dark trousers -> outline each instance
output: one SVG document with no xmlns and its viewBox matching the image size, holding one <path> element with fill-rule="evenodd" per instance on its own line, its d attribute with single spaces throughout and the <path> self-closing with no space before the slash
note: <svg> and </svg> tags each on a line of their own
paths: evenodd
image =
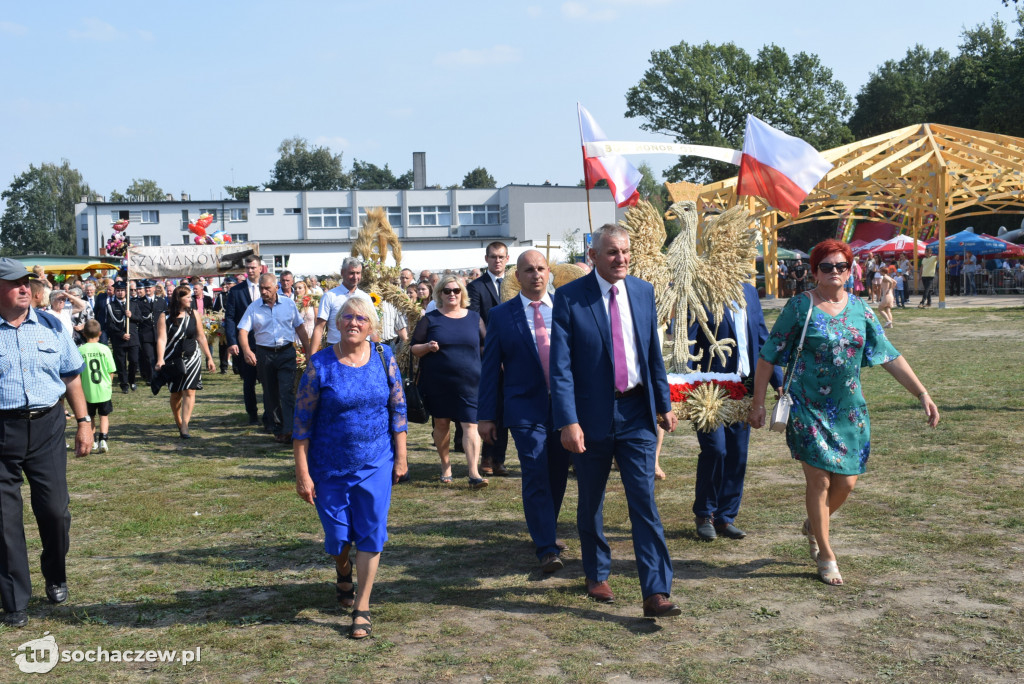
<svg viewBox="0 0 1024 684">
<path fill-rule="evenodd" d="M 34 420 L 22 419 L 0 419 L 0 527 L 2 531 L 2 546 L 0 550 L 0 597 L 4 610 L 8 613 L 27 609 L 31 592 L 31 582 L 23 518 L 23 504 L 21 494 L 23 475 L 29 481 L 31 505 L 42 541 L 41 570 L 47 584 L 59 584 L 66 581 L 65 560 L 69 546 L 69 532 L 71 519 L 66 478 L 65 418 L 61 409 L 63 402 L 58 402 L 47 414 Z"/>
<path fill-rule="evenodd" d="M 145 383 L 149 383 L 152 378 L 153 371 L 155 364 L 155 339 L 153 330 L 146 333 L 140 333 L 140 345 L 138 355 L 138 361 L 139 373 Z"/>
<path fill-rule="evenodd" d="M 115 344 L 111 347 L 119 383 L 122 389 L 127 388 L 129 385 L 136 384 L 136 378 L 139 362 L 139 346 L 122 346 Z"/>
<path fill-rule="evenodd" d="M 481 463 L 493 467 L 505 464 L 509 433 L 502 419 L 504 412 L 503 371 L 497 379 L 498 385 L 497 391 L 496 423 L 497 435 L 493 444 L 483 443 L 481 451 Z"/>
<path fill-rule="evenodd" d="M 904 307 L 906 302 L 905 290 L 901 289 L 897 289 L 894 291 L 895 297 L 895 302 L 896 306 L 900 307 Z"/>
<path fill-rule="evenodd" d="M 218 342 L 219 366 L 221 373 L 226 373 L 228 366 L 228 346 L 225 340 L 221 339 Z"/>
<path fill-rule="evenodd" d="M 250 420 L 257 420 L 259 417 L 259 411 L 256 393 L 256 386 L 259 376 L 257 367 L 249 365 L 244 359 L 240 353 L 233 360 L 233 366 L 237 371 L 242 380 L 243 390 L 243 399 L 245 408 Z"/>
<path fill-rule="evenodd" d="M 738 513 L 742 497 L 749 442 L 750 426 L 746 423 L 720 427 L 711 433 L 697 432 L 697 437 L 700 448 L 697 465 L 693 511 L 697 518 L 713 517 L 716 524 L 733 523 Z"/>
<path fill-rule="evenodd" d="M 530 535 L 535 545 L 538 560 L 550 553 L 559 553 L 556 543 L 556 525 L 567 483 L 570 454 L 561 445 L 560 432 L 553 430 L 550 425 L 528 425 L 509 428 L 518 452 L 522 475 L 522 494 L 525 517 Z"/>
<path fill-rule="evenodd" d="M 263 386 L 264 423 L 274 434 L 291 434 L 293 430 L 293 423 L 295 403 L 295 395 L 294 380 L 297 367 L 295 349 L 293 345 L 288 345 L 276 351 L 270 348 L 258 346 L 255 349 L 260 380 Z"/>
<path fill-rule="evenodd" d="M 934 277 L 922 277 L 922 290 L 923 288 L 922 298 L 920 304 L 924 304 L 931 305 L 931 288 Z"/>
<path fill-rule="evenodd" d="M 611 437 L 598 441 L 587 440 L 585 454 L 572 454 L 578 487 L 577 525 L 580 539 L 582 564 L 587 578 L 596 581 L 607 580 L 611 567 L 610 548 L 603 533 L 603 504 L 606 485 L 613 459 L 618 463 L 629 510 L 634 550 L 643 599 L 657 593 L 670 594 L 673 574 L 671 560 L 664 537 L 663 527 L 654 498 L 654 474 L 656 435 L 650 427 L 651 410 L 646 397 L 641 395 L 615 401 Z"/>
</svg>

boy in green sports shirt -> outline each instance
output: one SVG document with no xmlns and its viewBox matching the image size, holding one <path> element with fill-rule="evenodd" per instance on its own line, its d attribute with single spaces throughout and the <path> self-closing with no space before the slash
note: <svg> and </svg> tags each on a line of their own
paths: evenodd
<svg viewBox="0 0 1024 684">
<path fill-rule="evenodd" d="M 103 329 L 97 320 L 92 319 L 87 321 L 82 331 L 86 343 L 77 348 L 85 363 L 85 370 L 81 375 L 83 392 L 86 400 L 89 416 L 95 421 L 97 412 L 100 416 L 94 439 L 92 453 L 105 453 L 109 450 L 107 441 L 109 425 L 109 415 L 112 411 L 112 373 L 116 370 L 112 353 L 109 347 L 98 343 Z"/>
</svg>

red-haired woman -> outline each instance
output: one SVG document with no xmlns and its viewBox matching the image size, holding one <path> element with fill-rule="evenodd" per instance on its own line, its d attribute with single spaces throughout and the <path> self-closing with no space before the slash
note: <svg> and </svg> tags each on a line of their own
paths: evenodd
<svg viewBox="0 0 1024 684">
<path fill-rule="evenodd" d="M 839 241 L 830 239 L 812 249 L 810 265 L 815 287 L 804 295 L 791 298 L 776 322 L 758 360 L 749 422 L 757 429 L 765 423 L 764 395 L 774 366 L 794 362 L 790 391 L 793 401 L 786 433 L 787 443 L 794 458 L 802 462 L 806 485 L 805 498 L 807 514 L 803 529 L 822 580 L 831 586 L 843 583 L 829 539 L 829 516 L 838 510 L 852 490 L 859 475 L 865 471 L 870 449 L 870 421 L 860 382 L 861 367 L 881 365 L 920 402 L 932 428 L 940 421 L 938 409 L 905 359 L 893 348 L 869 306 L 857 297 L 850 296 L 842 289 L 853 258 L 849 246 Z M 803 347 L 798 359 L 793 357 L 810 311 L 810 318 Z"/>
</svg>

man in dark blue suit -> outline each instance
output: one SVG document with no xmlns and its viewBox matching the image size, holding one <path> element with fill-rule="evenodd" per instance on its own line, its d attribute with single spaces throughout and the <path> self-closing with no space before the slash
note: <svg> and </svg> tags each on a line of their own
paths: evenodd
<svg viewBox="0 0 1024 684">
<path fill-rule="evenodd" d="M 680 614 L 680 609 L 668 600 L 671 593 L 672 566 L 654 496 L 656 428 L 659 423 L 666 431 L 674 431 L 676 423 L 659 342 L 653 286 L 628 274 L 630 249 L 628 233 L 620 226 L 608 223 L 595 231 L 589 255 L 596 271 L 555 290 L 551 347 L 552 406 L 554 425 L 561 430 L 561 443 L 572 453 L 579 491 L 577 521 L 588 595 L 598 601 L 611 602 L 615 598 L 607 581 L 611 566 L 610 548 L 603 533 L 603 503 L 605 489 L 613 458 L 618 464 L 629 508 L 634 549 L 643 598 L 643 614 L 651 618 Z"/>
<path fill-rule="evenodd" d="M 490 311 L 501 303 L 501 291 L 505 268 L 508 260 L 507 246 L 501 242 L 491 242 L 485 249 L 487 269 L 480 277 L 467 284 L 467 291 L 470 301 L 470 310 L 477 312 L 486 326 L 489 322 Z M 496 438 L 492 444 L 485 443 L 482 449 L 481 474 L 488 475 L 508 476 L 505 465 L 508 437 L 508 431 L 502 420 L 502 409 L 503 393 L 501 387 L 503 377 L 500 372 L 492 376 L 482 376 L 483 380 L 496 385 L 495 390 L 498 400 L 496 417 L 497 427 Z M 456 446 L 461 444 L 461 433 L 457 429 L 455 439 Z"/>
<path fill-rule="evenodd" d="M 693 509 L 698 536 L 705 541 L 712 541 L 719 535 L 741 540 L 747 534 L 734 525 L 742 497 L 750 431 L 748 422 L 719 427 L 713 432 L 696 432 L 701 449 L 698 459 Z M 703 355 L 700 362 L 691 362 L 691 369 L 695 371 L 738 374 L 750 390 L 761 348 L 768 335 L 757 291 L 752 285 L 744 283 L 745 306 L 736 312 L 727 307 L 722 320 L 718 322 L 709 315 L 708 328 L 716 331 L 717 340 L 732 339 L 737 345 L 723 365 L 710 351 L 711 342 L 696 322 L 690 326 L 688 339 L 695 341 L 693 355 Z M 770 381 L 777 390 L 782 384 L 782 372 L 776 367 Z"/>
<path fill-rule="evenodd" d="M 258 372 L 256 367 L 244 362 L 240 356 L 237 327 L 250 303 L 260 297 L 257 284 L 262 270 L 261 258 L 257 255 L 251 255 L 244 260 L 247 278 L 245 282 L 232 287 L 224 301 L 225 313 L 225 334 L 229 345 L 228 352 L 234 357 L 233 364 L 238 370 L 243 382 L 243 398 L 250 425 L 260 425 L 256 392 L 256 388 Z M 274 417 L 264 416 L 264 426 L 272 431 Z"/>
<path fill-rule="evenodd" d="M 482 364 L 481 381 L 478 397 L 478 430 L 485 443 L 492 443 L 497 437 L 499 418 L 510 431 L 518 452 L 522 475 L 522 494 L 526 521 L 542 570 L 549 574 L 563 567 L 556 535 L 557 520 L 566 487 L 570 457 L 561 445 L 559 432 L 553 428 L 549 390 L 550 332 L 552 321 L 552 302 L 547 290 L 550 272 L 545 257 L 538 250 L 527 250 L 518 258 L 516 275 L 521 287 L 520 295 L 491 310 Z M 503 368 L 505 372 L 503 388 L 491 381 Z M 504 390 L 504 414 L 498 414 L 498 392 Z"/>
</svg>

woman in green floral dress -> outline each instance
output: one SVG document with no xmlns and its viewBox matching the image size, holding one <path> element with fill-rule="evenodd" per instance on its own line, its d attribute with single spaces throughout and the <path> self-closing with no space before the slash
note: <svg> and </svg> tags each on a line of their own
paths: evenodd
<svg viewBox="0 0 1024 684">
<path fill-rule="evenodd" d="M 862 367 L 881 365 L 921 402 L 932 428 L 939 422 L 939 411 L 909 365 L 887 339 L 875 315 L 863 301 L 842 290 L 853 258 L 849 246 L 839 240 L 827 240 L 813 249 L 809 262 L 816 288 L 791 299 L 781 313 L 760 353 L 749 420 L 752 426 L 759 429 L 765 422 L 764 397 L 773 365 L 787 365 L 797 348 L 809 307 L 814 306 L 800 358 L 796 358 L 790 390 L 793 402 L 786 433 L 792 457 L 802 462 L 806 484 L 806 505 L 808 516 L 803 529 L 823 582 L 832 585 L 843 584 L 829 539 L 829 516 L 839 509 L 855 485 L 857 476 L 864 472 L 870 451 L 870 424 L 867 407 L 861 391 L 860 374 Z"/>
</svg>

